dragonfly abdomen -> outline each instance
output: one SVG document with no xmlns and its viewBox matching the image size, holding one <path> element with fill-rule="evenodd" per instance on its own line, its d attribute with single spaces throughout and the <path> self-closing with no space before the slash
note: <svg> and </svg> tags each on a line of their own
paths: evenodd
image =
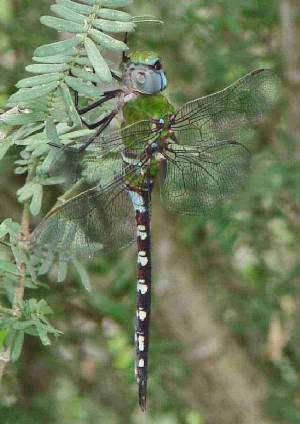
<svg viewBox="0 0 300 424">
<path fill-rule="evenodd" d="M 151 310 L 151 250 L 150 227 L 150 215 L 149 211 L 150 207 L 151 185 L 146 189 L 131 189 L 129 193 L 131 197 L 135 211 L 135 216 L 137 228 L 137 244 L 138 248 L 137 271 L 137 284 L 136 307 L 135 340 L 135 348 L 136 352 L 135 363 L 135 373 L 139 387 L 139 403 L 143 412 L 146 408 L 146 403 L 148 355 L 150 318 Z"/>
</svg>

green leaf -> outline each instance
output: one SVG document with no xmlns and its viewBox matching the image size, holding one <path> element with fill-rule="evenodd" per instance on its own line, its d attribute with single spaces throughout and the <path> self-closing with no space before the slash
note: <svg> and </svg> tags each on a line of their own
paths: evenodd
<svg viewBox="0 0 300 424">
<path fill-rule="evenodd" d="M 6 334 L 4 338 L 3 345 L 6 347 L 10 345 L 14 338 L 16 332 L 13 330 L 9 330 Z"/>
<path fill-rule="evenodd" d="M 9 101 L 15 102 L 32 100 L 31 99 L 46 95 L 58 87 L 59 81 L 54 81 L 37 87 L 31 88 L 25 88 L 21 89 L 17 92 L 10 96 Z"/>
<path fill-rule="evenodd" d="M 25 67 L 26 71 L 31 73 L 35 73 L 40 74 L 38 73 L 43 73 L 62 72 L 67 70 L 68 69 L 68 65 L 66 64 L 33 64 Z"/>
<path fill-rule="evenodd" d="M 9 107 L 18 105 L 20 109 L 26 109 L 26 112 L 30 111 L 34 111 L 34 113 L 43 113 L 41 112 L 48 113 L 49 111 L 49 107 L 48 100 L 49 100 L 47 96 L 41 96 L 43 97 L 38 97 L 27 101 L 13 102 L 15 103 L 11 102 L 8 104 Z M 36 121 L 35 124 L 37 125 Z M 55 93 L 54 91 L 53 94 Z"/>
<path fill-rule="evenodd" d="M 98 17 L 106 19 L 115 20 L 126 22 L 128 22 L 132 20 L 131 15 L 125 12 L 116 10 L 100 8 L 95 11 L 95 13 Z"/>
<path fill-rule="evenodd" d="M 51 308 L 48 304 L 45 299 L 42 299 L 37 302 L 37 308 L 36 310 L 44 314 L 53 314 L 53 312 Z"/>
<path fill-rule="evenodd" d="M 55 122 L 57 121 L 65 124 L 66 126 L 67 122 L 69 126 L 73 126 L 72 120 L 70 120 L 69 116 L 64 99 L 63 98 L 60 88 L 53 93 L 54 94 L 52 98 L 51 99 L 51 116 L 54 120 Z M 63 83 L 61 80 L 61 84 Z"/>
<path fill-rule="evenodd" d="M 62 261 L 60 260 L 58 265 L 58 269 L 57 278 L 58 282 L 63 282 L 65 279 L 67 275 L 68 265 L 66 261 Z"/>
<path fill-rule="evenodd" d="M 38 271 L 38 275 L 43 275 L 47 273 L 50 269 L 53 262 L 54 257 L 47 257 L 42 263 Z"/>
<path fill-rule="evenodd" d="M 49 149 L 49 146 L 46 144 L 40 142 L 33 146 L 32 153 L 32 158 L 36 158 L 43 155 L 47 153 Z"/>
<path fill-rule="evenodd" d="M 29 167 L 18 167 L 14 169 L 14 173 L 17 175 L 21 175 L 27 172 L 28 168 Z"/>
<path fill-rule="evenodd" d="M 98 3 L 98 0 L 80 0 L 81 2 L 82 3 L 90 5 L 92 5 L 92 6 Z"/>
<path fill-rule="evenodd" d="M 0 271 L 4 273 L 10 273 L 18 276 L 22 276 L 23 275 L 22 273 L 17 266 L 18 265 L 12 264 L 12 263 L 1 260 L 0 261 Z"/>
<path fill-rule="evenodd" d="M 111 21 L 99 19 L 96 19 L 92 21 L 92 25 L 97 28 L 103 31 L 108 32 L 112 32 L 116 33 L 123 32 L 133 32 L 135 28 L 135 23 L 131 22 Z"/>
<path fill-rule="evenodd" d="M 165 23 L 161 20 L 154 18 L 156 17 L 142 16 L 135 16 L 137 17 L 133 17 L 132 20 L 135 23 L 150 23 L 159 24 L 163 24 Z"/>
<path fill-rule="evenodd" d="M 95 13 L 95 11 L 93 7 L 84 5 L 79 3 L 75 3 L 74 1 L 66 0 L 56 0 L 56 3 L 72 10 L 76 11 L 76 12 L 89 15 L 90 14 Z"/>
<path fill-rule="evenodd" d="M 76 58 L 75 59 L 75 63 L 83 66 L 87 66 L 91 67 L 92 65 L 90 61 L 87 57 L 78 57 Z"/>
<path fill-rule="evenodd" d="M 42 112 L 37 112 L 33 113 L 29 113 L 11 114 L 8 115 L 3 118 L 4 121 L 12 125 L 22 125 L 27 124 L 38 121 L 42 121 L 44 118 L 44 113 Z"/>
<path fill-rule="evenodd" d="M 44 127 L 44 124 L 36 123 L 32 123 L 34 124 L 26 125 L 22 126 L 21 128 L 14 133 L 14 140 L 20 140 L 38 131 Z"/>
<path fill-rule="evenodd" d="M 96 130 L 84 129 L 80 130 L 69 132 L 61 136 L 61 140 L 65 140 L 76 139 L 80 137 L 89 136 L 94 135 Z"/>
<path fill-rule="evenodd" d="M 4 157 L 8 150 L 13 144 L 13 142 L 12 140 L 7 138 L 8 139 L 0 140 L 0 160 Z"/>
<path fill-rule="evenodd" d="M 67 51 L 73 47 L 75 47 L 82 41 L 82 37 L 80 36 L 76 36 L 73 38 L 69 39 L 49 44 L 38 47 L 34 52 L 34 56 L 39 57 L 56 55 L 57 54 Z"/>
<path fill-rule="evenodd" d="M 63 18 L 80 24 L 85 24 L 87 19 L 86 16 L 80 14 L 75 12 L 68 8 L 57 4 L 50 6 L 51 11 Z"/>
<path fill-rule="evenodd" d="M 52 177 L 44 178 L 41 180 L 44 186 L 45 185 L 54 185 L 61 184 L 65 181 L 65 177 L 63 176 L 55 176 L 57 177 Z"/>
<path fill-rule="evenodd" d="M 60 143 L 59 137 L 57 133 L 56 127 L 54 123 L 54 121 L 51 117 L 46 121 L 45 128 L 45 129 L 47 137 L 49 140 L 58 144 Z"/>
<path fill-rule="evenodd" d="M 13 325 L 13 329 L 18 330 L 24 330 L 34 325 L 34 321 L 32 320 L 27 320 L 25 321 L 18 321 Z"/>
<path fill-rule="evenodd" d="M 96 42 L 100 44 L 104 47 L 112 50 L 123 51 L 127 50 L 128 48 L 126 44 L 121 41 L 115 39 L 95 29 L 91 29 L 89 32 L 89 36 L 91 36 Z"/>
<path fill-rule="evenodd" d="M 125 7 L 132 3 L 133 0 L 101 0 L 103 1 L 101 3 L 103 7 L 117 8 L 121 7 Z M 80 0 L 84 2 L 86 1 L 84 0 Z"/>
<path fill-rule="evenodd" d="M 65 78 L 65 82 L 74 90 L 80 93 L 83 93 L 90 97 L 99 97 L 103 95 L 103 91 L 98 87 L 96 87 L 93 85 L 88 85 L 82 82 L 77 78 L 69 76 Z"/>
<path fill-rule="evenodd" d="M 85 289 L 90 292 L 91 290 L 91 285 L 90 280 L 88 274 L 86 270 L 81 263 L 76 261 L 72 261 L 72 262 L 78 273 L 80 277 L 82 283 Z"/>
<path fill-rule="evenodd" d="M 100 80 L 104 82 L 109 83 L 112 81 L 112 76 L 108 66 L 103 58 L 94 42 L 90 39 L 88 37 L 85 41 L 85 46 L 87 53 L 89 59 L 94 69 Z"/>
<path fill-rule="evenodd" d="M 24 339 L 24 333 L 20 331 L 19 331 L 16 336 L 13 343 L 12 347 L 11 360 L 13 362 L 17 361 L 20 356 L 22 350 Z"/>
<path fill-rule="evenodd" d="M 98 76 L 94 73 L 91 72 L 84 69 L 74 67 L 70 69 L 73 76 L 78 77 L 84 80 L 92 82 L 99 83 L 100 82 Z"/>
<path fill-rule="evenodd" d="M 35 216 L 36 215 L 40 212 L 42 201 L 43 192 L 43 188 L 42 185 L 38 184 L 36 184 L 36 187 L 33 193 L 32 198 L 30 205 L 30 210 L 31 214 Z"/>
<path fill-rule="evenodd" d="M 79 115 L 77 112 L 74 104 L 68 87 L 66 84 L 62 84 L 60 88 L 61 93 L 65 103 L 67 112 L 69 116 L 73 123 L 77 126 L 81 126 L 81 120 Z"/>
<path fill-rule="evenodd" d="M 3 227 L 7 228 L 8 231 L 10 235 L 15 236 L 13 235 L 18 235 L 20 229 L 20 225 L 18 223 L 14 222 L 13 222 L 11 218 L 8 218 L 4 220 L 1 225 L 2 229 Z"/>
<path fill-rule="evenodd" d="M 17 191 L 18 199 L 21 202 L 23 202 L 27 200 L 32 197 L 32 196 L 37 184 L 33 182 L 29 181 L 22 187 Z"/>
<path fill-rule="evenodd" d="M 33 336 L 38 336 L 38 332 L 36 328 L 37 327 L 28 327 L 25 332 L 27 334 Z"/>
<path fill-rule="evenodd" d="M 8 232 L 9 234 L 9 229 L 7 225 L 9 223 L 11 224 L 12 223 L 12 219 L 10 218 L 8 218 L 4 220 L 0 225 L 0 238 L 4 237 Z"/>
<path fill-rule="evenodd" d="M 50 340 L 47 335 L 47 327 L 41 323 L 38 319 L 35 319 L 35 324 L 38 334 L 43 345 L 46 346 L 51 344 Z"/>
<path fill-rule="evenodd" d="M 42 16 L 40 20 L 42 24 L 43 24 L 51 28 L 53 28 L 60 32 L 82 33 L 86 32 L 87 28 L 87 26 L 85 23 L 84 25 L 68 21 L 63 19 L 57 18 L 50 16 Z"/>
<path fill-rule="evenodd" d="M 48 73 L 50 74 L 45 74 L 27 78 L 20 80 L 16 85 L 17 88 L 25 88 L 37 86 L 44 84 L 49 83 L 53 81 L 57 81 L 61 78 L 62 74 L 56 73 Z"/>
<path fill-rule="evenodd" d="M 22 249 L 15 246 L 12 246 L 11 248 L 15 259 L 18 264 L 22 263 L 26 263 L 28 260 L 27 256 L 26 255 Z"/>
<path fill-rule="evenodd" d="M 42 172 L 47 173 L 51 168 L 56 161 L 57 157 L 57 149 L 53 148 L 51 149 L 50 149 L 48 153 L 41 166 L 42 166 Z"/>
<path fill-rule="evenodd" d="M 73 56 L 76 54 L 76 50 L 75 49 L 69 51 L 64 54 L 60 54 L 51 56 L 39 57 L 34 56 L 32 59 L 33 61 L 37 62 L 55 64 L 67 64 L 71 62 L 74 58 Z"/>
<path fill-rule="evenodd" d="M 0 331 L 0 350 L 1 350 L 5 347 L 4 345 L 4 341 L 6 336 L 8 332 L 8 329 L 7 328 Z"/>
</svg>

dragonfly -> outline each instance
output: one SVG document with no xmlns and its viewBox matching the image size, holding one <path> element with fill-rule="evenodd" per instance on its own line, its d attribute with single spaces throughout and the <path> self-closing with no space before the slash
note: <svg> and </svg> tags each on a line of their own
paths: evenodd
<svg viewBox="0 0 300 424">
<path fill-rule="evenodd" d="M 250 151 L 241 143 L 247 136 L 249 126 L 261 122 L 267 112 L 275 102 L 278 83 L 278 78 L 271 69 L 257 69 L 247 74 L 226 88 L 213 94 L 190 101 L 175 110 L 163 93 L 167 85 L 167 77 L 160 59 L 156 52 L 134 52 L 127 58 L 123 69 L 120 88 L 105 93 L 100 100 L 82 109 L 78 105 L 78 94 L 74 93 L 76 107 L 81 116 L 109 100 L 116 99 L 116 107 L 105 117 L 92 124 L 83 118 L 83 123 L 89 127 L 97 129 L 93 136 L 78 146 L 70 145 L 61 146 L 53 142 L 49 144 L 66 152 L 80 154 L 80 177 L 86 183 L 83 190 L 60 206 L 54 207 L 35 229 L 32 236 L 35 244 L 58 254 L 61 260 L 86 257 L 114 252 L 137 239 L 137 282 L 135 336 L 135 373 L 139 390 L 139 405 L 143 412 L 146 408 L 148 368 L 149 332 L 151 309 L 151 192 L 155 183 L 159 182 L 161 198 L 168 209 L 179 214 L 200 215 L 211 212 L 234 194 L 243 184 L 250 166 Z M 103 131 L 122 110 L 124 121 L 120 128 L 107 132 Z"/>
</svg>

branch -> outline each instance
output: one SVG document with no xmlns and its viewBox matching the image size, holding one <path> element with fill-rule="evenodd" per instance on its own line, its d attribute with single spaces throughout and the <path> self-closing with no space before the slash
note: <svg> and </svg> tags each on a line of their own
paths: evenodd
<svg viewBox="0 0 300 424">
<path fill-rule="evenodd" d="M 22 302 L 24 295 L 24 289 L 26 277 L 27 267 L 25 262 L 21 262 L 19 266 L 22 274 L 19 278 L 18 283 L 15 289 L 14 294 L 12 313 L 13 317 L 18 317 L 20 313 L 20 303 Z M 30 231 L 30 213 L 29 209 L 30 205 L 30 201 L 26 201 L 24 204 L 19 234 L 19 240 L 25 240 L 28 238 Z M 11 356 L 12 348 L 14 342 L 15 336 L 10 341 L 6 348 L 2 353 L 0 359 L 0 383 L 7 363 L 11 360 Z M 32 180 L 35 174 L 36 164 L 35 163 L 28 174 L 26 179 L 26 183 Z"/>
</svg>

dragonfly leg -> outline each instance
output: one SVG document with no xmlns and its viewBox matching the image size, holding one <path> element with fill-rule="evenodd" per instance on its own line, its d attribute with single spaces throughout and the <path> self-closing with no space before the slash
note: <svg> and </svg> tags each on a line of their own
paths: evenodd
<svg viewBox="0 0 300 424">
<path fill-rule="evenodd" d="M 120 63 L 125 64 L 128 60 L 128 56 L 127 56 L 125 51 L 123 51 L 122 56 L 122 62 Z M 124 41 L 123 41 L 126 45 L 128 41 L 128 32 L 126 32 L 124 36 Z"/>
<path fill-rule="evenodd" d="M 114 98 L 117 94 L 121 92 L 120 88 L 115 90 L 107 91 L 103 93 L 104 97 L 93 103 L 84 108 L 79 109 L 79 95 L 77 91 L 75 91 L 75 106 L 76 110 L 80 116 L 81 115 L 87 113 L 87 112 L 92 110 L 104 103 Z"/>
<path fill-rule="evenodd" d="M 75 91 L 75 108 L 79 115 L 82 115 L 92 110 L 110 100 L 116 97 L 119 92 L 120 94 L 121 90 L 119 89 L 115 89 L 117 90 L 113 90 L 104 92 L 104 97 L 93 103 L 84 108 L 79 109 L 79 95 L 77 91 Z M 93 123 L 88 123 L 85 119 L 81 118 L 82 123 L 87 127 L 87 128 L 92 129 L 96 128 L 103 123 L 103 120 Z"/>
<path fill-rule="evenodd" d="M 108 116 L 104 118 L 98 123 L 99 127 L 94 135 L 89 138 L 86 142 L 79 147 L 78 148 L 74 147 L 71 147 L 69 143 L 69 145 L 62 146 L 56 143 L 51 142 L 47 143 L 53 147 L 54 147 L 62 149 L 63 151 L 77 153 L 83 152 L 101 133 L 109 124 L 114 118 L 118 113 L 118 109 L 114 109 Z"/>
</svg>

